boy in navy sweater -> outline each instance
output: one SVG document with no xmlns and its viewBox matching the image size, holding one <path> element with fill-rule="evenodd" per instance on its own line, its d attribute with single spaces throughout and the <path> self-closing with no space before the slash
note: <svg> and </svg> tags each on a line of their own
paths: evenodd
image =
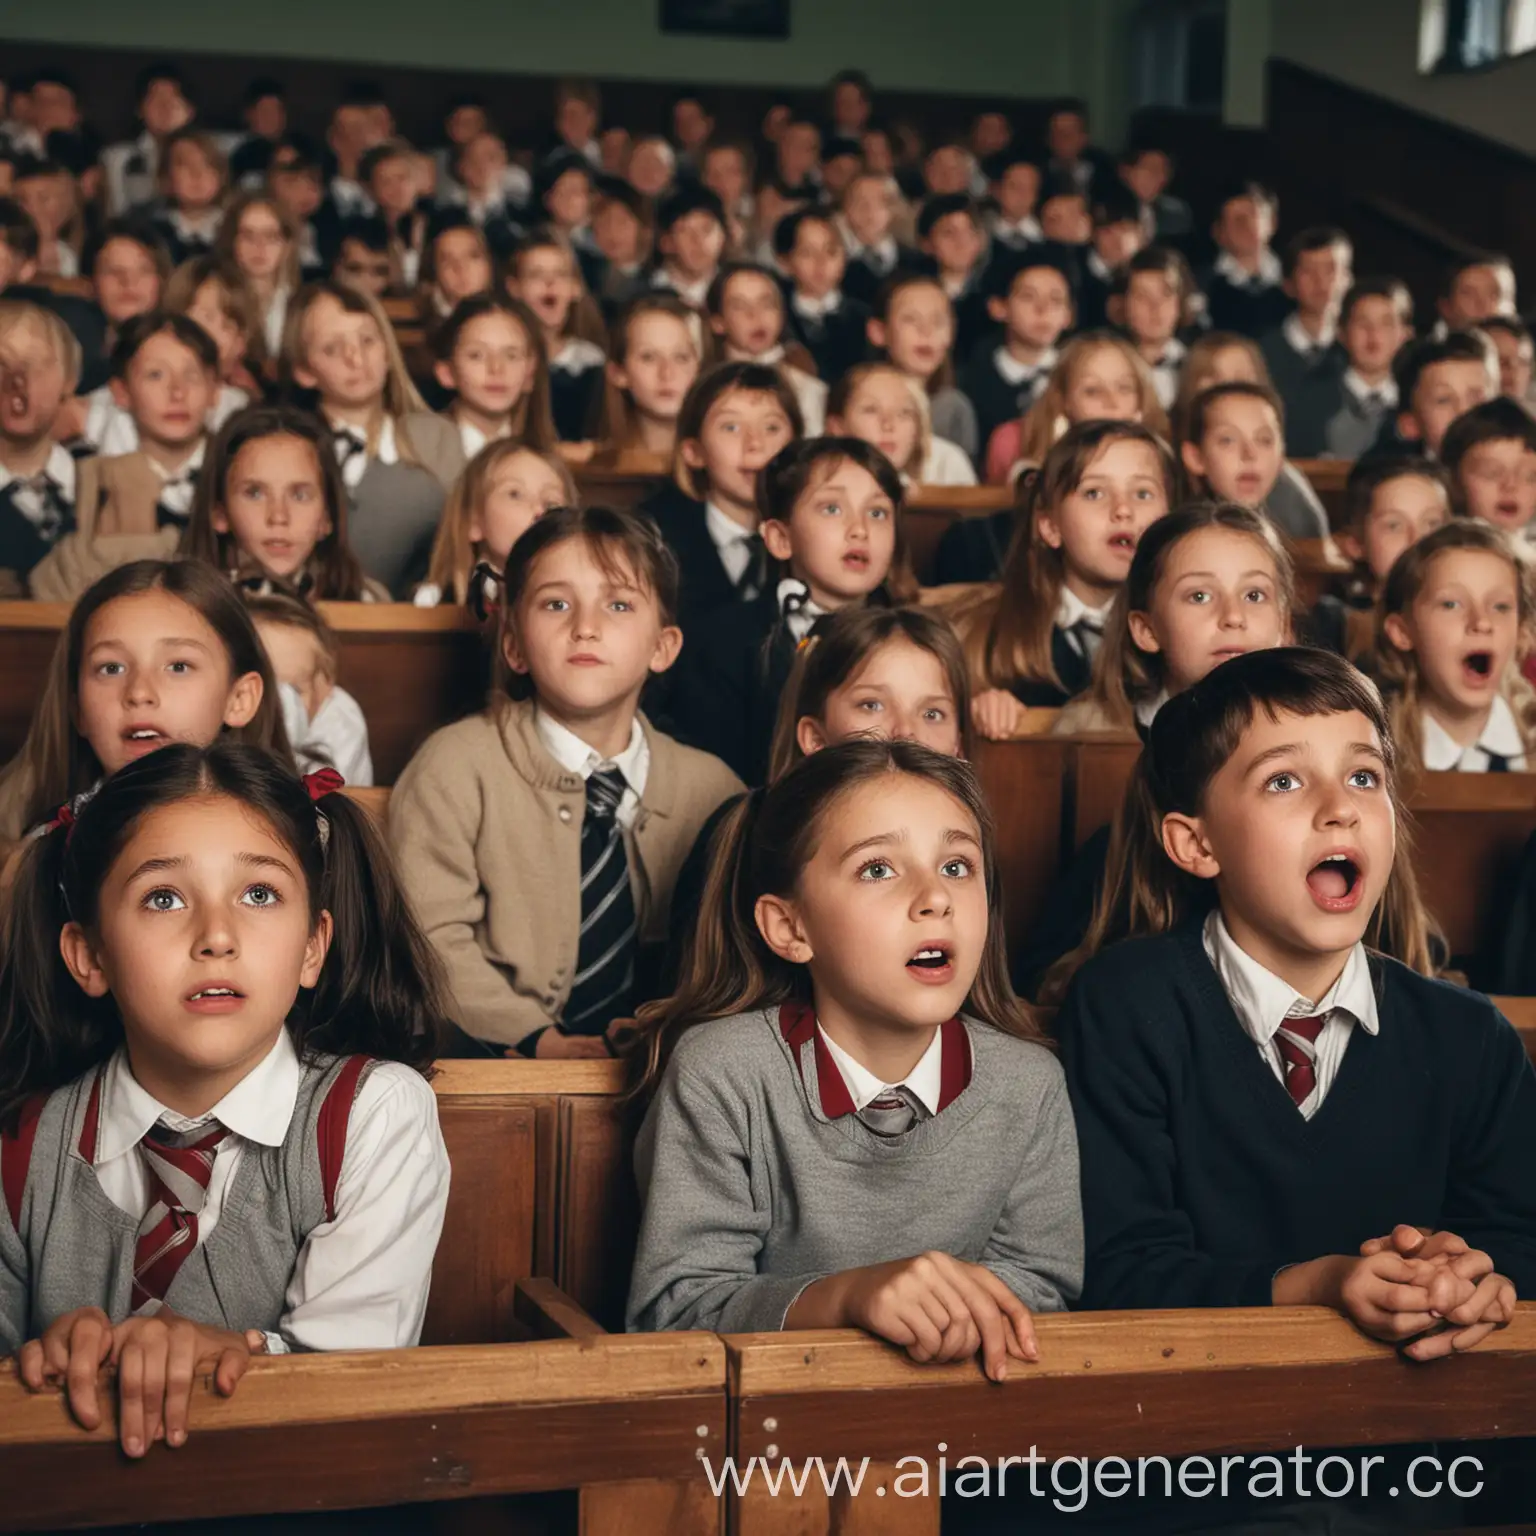
<svg viewBox="0 0 1536 1536">
<path fill-rule="evenodd" d="M 1284 321 L 1259 339 L 1272 382 L 1286 406 L 1288 418 L 1294 414 L 1310 381 L 1340 375 L 1346 363 L 1337 337 L 1340 307 L 1352 280 L 1353 247 L 1345 232 L 1328 226 L 1301 231 L 1285 248 L 1283 290 L 1296 306 Z"/>
<path fill-rule="evenodd" d="M 1206 292 L 1209 318 L 1213 328 L 1257 338 L 1284 319 L 1289 306 L 1282 287 L 1282 265 L 1270 247 L 1277 216 L 1276 201 L 1265 187 L 1250 181 L 1232 186 L 1223 198 L 1211 233 L 1220 251 L 1201 284 Z"/>
<path fill-rule="evenodd" d="M 1471 1349 L 1512 1318 L 1516 1295 L 1536 1286 L 1536 1079 L 1517 1034 L 1486 998 L 1428 979 L 1427 923 L 1406 866 L 1395 867 L 1397 813 L 1393 748 L 1380 695 L 1343 660 L 1322 651 L 1285 649 L 1254 652 L 1220 666 L 1157 713 L 1138 774 L 1143 809 L 1129 839 L 1132 910 L 1183 913 L 1170 932 L 1130 919 L 1142 934 L 1091 961 L 1076 978 L 1058 1025 L 1081 1144 L 1087 1248 L 1084 1306 L 1103 1308 L 1322 1305 L 1338 1308 L 1364 1332 L 1423 1362 Z"/>
</svg>

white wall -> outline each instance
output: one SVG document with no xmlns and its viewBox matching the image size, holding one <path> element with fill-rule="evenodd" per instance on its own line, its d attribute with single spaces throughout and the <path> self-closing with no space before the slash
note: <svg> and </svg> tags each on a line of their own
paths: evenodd
<svg viewBox="0 0 1536 1536">
<path fill-rule="evenodd" d="M 1536 54 L 1529 54 L 1478 73 L 1447 76 L 1423 76 L 1417 70 L 1419 0 L 1275 0 L 1271 16 L 1272 54 L 1536 155 Z"/>
</svg>

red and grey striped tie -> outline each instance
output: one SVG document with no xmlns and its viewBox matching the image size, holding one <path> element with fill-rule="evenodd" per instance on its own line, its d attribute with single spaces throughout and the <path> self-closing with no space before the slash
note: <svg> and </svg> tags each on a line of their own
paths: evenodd
<svg viewBox="0 0 1536 1536">
<path fill-rule="evenodd" d="M 229 1132 L 216 1122 L 211 1128 L 178 1135 L 157 1123 L 138 1144 L 150 1182 L 151 1203 L 140 1224 L 135 1255 L 131 1308 L 137 1313 L 163 1301 L 183 1262 L 195 1250 L 198 1240 L 198 1215 L 204 1203 L 217 1151 Z"/>
</svg>

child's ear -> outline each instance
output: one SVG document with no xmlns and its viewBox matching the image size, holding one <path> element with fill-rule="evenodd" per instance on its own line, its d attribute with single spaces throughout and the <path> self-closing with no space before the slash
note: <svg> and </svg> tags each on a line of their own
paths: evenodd
<svg viewBox="0 0 1536 1536">
<path fill-rule="evenodd" d="M 1007 310 L 1007 302 L 1002 298 L 994 296 L 988 298 L 986 303 L 987 313 L 992 320 L 1000 324 L 1006 322 Z"/>
<path fill-rule="evenodd" d="M 709 319 L 709 323 L 711 331 L 716 337 L 724 337 L 726 334 L 726 328 L 722 317 L 717 315 L 712 315 Z"/>
<path fill-rule="evenodd" d="M 1107 299 L 1106 314 L 1111 323 L 1117 327 L 1124 329 L 1125 304 L 1124 295 L 1113 294 Z"/>
<path fill-rule="evenodd" d="M 1052 549 L 1060 550 L 1064 541 L 1059 523 L 1051 513 L 1043 511 L 1037 516 L 1035 528 L 1040 541 Z"/>
<path fill-rule="evenodd" d="M 264 689 L 260 673 L 250 672 L 237 679 L 229 694 L 223 719 L 224 725 L 232 729 L 242 728 L 253 719 L 262 701 Z"/>
<path fill-rule="evenodd" d="M 215 504 L 210 513 L 210 522 L 215 532 L 221 534 L 228 534 L 232 531 L 227 512 L 222 504 Z"/>
<path fill-rule="evenodd" d="M 887 343 L 887 328 L 885 322 L 872 317 L 866 322 L 866 336 L 871 345 L 878 349 L 885 350 Z"/>
<path fill-rule="evenodd" d="M 1335 541 L 1341 552 L 1350 560 L 1355 563 L 1361 563 L 1365 558 L 1365 552 L 1363 544 L 1359 537 L 1352 531 L 1338 533 L 1334 535 Z"/>
<path fill-rule="evenodd" d="M 109 982 L 91 943 L 80 924 L 71 921 L 62 928 L 59 941 L 61 957 L 74 980 L 89 997 L 98 998 L 106 996 L 110 989 Z"/>
<path fill-rule="evenodd" d="M 675 662 L 680 652 L 683 642 L 683 633 L 677 625 L 663 626 L 658 635 L 657 643 L 650 662 L 650 671 L 657 674 L 667 671 Z"/>
<path fill-rule="evenodd" d="M 317 984 L 334 935 L 334 925 L 332 915 L 328 910 L 321 910 L 313 931 L 307 940 L 300 978 L 301 987 L 313 989 Z"/>
<path fill-rule="evenodd" d="M 1187 473 L 1202 480 L 1205 475 L 1205 459 L 1199 445 L 1192 441 L 1185 441 L 1180 448 L 1181 461 Z"/>
<path fill-rule="evenodd" d="M 792 558 L 793 549 L 789 526 L 779 519 L 767 519 L 761 523 L 760 530 L 767 552 L 776 560 L 787 562 Z"/>
<path fill-rule="evenodd" d="M 803 926 L 792 904 L 783 898 L 772 895 L 762 895 L 756 902 L 754 916 L 760 935 L 773 953 L 783 960 L 797 964 L 807 964 L 813 957 L 813 950 L 805 936 Z"/>
<path fill-rule="evenodd" d="M 122 378 L 115 376 L 109 380 L 109 386 L 114 403 L 121 409 L 125 411 L 130 410 L 130 396 L 125 382 Z"/>
<path fill-rule="evenodd" d="M 442 388 L 451 392 L 457 392 L 457 384 L 450 363 L 444 360 L 439 360 L 434 365 L 434 376 L 437 382 Z"/>
<path fill-rule="evenodd" d="M 1212 879 L 1220 874 L 1220 865 L 1209 845 L 1201 818 L 1174 812 L 1164 816 L 1161 831 L 1164 851 L 1172 862 L 1182 871 L 1199 879 Z"/>
<path fill-rule="evenodd" d="M 1413 639 L 1405 622 L 1400 614 L 1390 614 L 1385 617 L 1383 624 L 1383 631 L 1391 645 L 1396 649 L 1405 653 L 1411 653 L 1414 649 Z"/>
<path fill-rule="evenodd" d="M 684 439 L 678 446 L 685 466 L 691 469 L 702 471 L 706 466 L 705 457 L 701 442 L 695 438 Z"/>
<path fill-rule="evenodd" d="M 1418 418 L 1410 411 L 1405 410 L 1399 412 L 1397 419 L 1397 429 L 1399 436 L 1408 441 L 1419 441 L 1422 435 Z"/>
<path fill-rule="evenodd" d="M 319 381 L 317 376 L 307 365 L 300 363 L 295 363 L 292 369 L 293 378 L 295 383 L 306 390 L 315 390 L 319 388 Z"/>
<path fill-rule="evenodd" d="M 606 364 L 606 372 L 608 380 L 616 389 L 622 392 L 629 390 L 629 381 L 627 371 L 616 362 L 611 361 Z"/>
<path fill-rule="evenodd" d="M 526 657 L 523 653 L 515 624 L 509 622 L 503 625 L 502 652 L 504 660 L 512 671 L 521 675 L 527 675 L 530 669 Z"/>
<path fill-rule="evenodd" d="M 1161 652 L 1161 644 L 1147 613 L 1134 611 L 1127 615 L 1127 626 L 1132 640 L 1137 649 L 1147 654 L 1157 654 Z"/>
<path fill-rule="evenodd" d="M 795 735 L 797 744 L 804 755 L 810 756 L 829 745 L 821 723 L 811 716 L 803 716 L 796 722 Z"/>
</svg>

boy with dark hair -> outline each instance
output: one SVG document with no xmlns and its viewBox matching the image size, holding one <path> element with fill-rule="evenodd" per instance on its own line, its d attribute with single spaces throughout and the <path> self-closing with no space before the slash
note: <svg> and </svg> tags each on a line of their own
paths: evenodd
<svg viewBox="0 0 1536 1536">
<path fill-rule="evenodd" d="M 996 347 L 980 347 L 961 369 L 957 385 L 975 406 L 979 442 L 985 446 L 997 426 L 1024 415 L 1044 388 L 1057 361 L 1057 340 L 1073 325 L 1073 264 L 1064 253 L 1042 245 L 1021 253 L 1005 252 L 989 266 L 986 285 L 987 315 L 1003 332 Z"/>
<path fill-rule="evenodd" d="M 716 119 L 700 91 L 684 90 L 673 95 L 670 112 L 673 142 L 677 151 L 677 166 L 679 174 L 697 178 L 702 166 L 702 154 L 715 131 Z"/>
<path fill-rule="evenodd" d="M 829 135 L 823 138 L 821 150 L 820 177 L 825 196 L 830 202 L 840 199 L 847 186 L 863 165 L 862 149 L 858 140 L 841 136 Z"/>
<path fill-rule="evenodd" d="M 554 134 L 546 148 L 550 153 L 565 148 L 581 155 L 595 168 L 601 165 L 601 150 L 597 136 L 601 120 L 601 93 L 594 81 L 564 78 L 555 85 L 553 115 Z"/>
<path fill-rule="evenodd" d="M 857 69 L 844 69 L 833 77 L 829 87 L 831 128 L 834 133 L 856 137 L 862 134 L 872 115 L 873 109 L 872 86 L 868 75 Z"/>
<path fill-rule="evenodd" d="M 1471 332 L 1453 332 L 1442 338 L 1425 338 L 1402 348 L 1393 362 L 1393 375 L 1397 388 L 1397 415 L 1386 422 L 1372 451 L 1422 453 L 1438 459 L 1442 442 L 1451 423 L 1465 412 L 1493 398 L 1498 392 L 1497 360 L 1487 339 Z"/>
<path fill-rule="evenodd" d="M 1288 305 L 1282 287 L 1282 265 L 1270 247 L 1278 212 L 1273 195 L 1259 183 L 1250 181 L 1230 186 L 1221 200 L 1211 233 L 1220 251 L 1203 282 L 1210 322 L 1216 330 L 1231 330 L 1256 339 L 1284 319 Z"/>
<path fill-rule="evenodd" d="M 1291 415 L 1291 451 L 1303 458 L 1357 459 L 1373 447 L 1399 407 L 1398 385 L 1393 376 L 1393 360 L 1411 336 L 1412 302 L 1405 285 L 1393 278 L 1359 281 L 1346 295 L 1340 313 L 1338 340 L 1343 352 L 1343 366 L 1316 370 L 1301 389 Z"/>
<path fill-rule="evenodd" d="M 1486 254 L 1456 261 L 1449 267 L 1438 303 L 1439 319 L 1437 334 L 1466 330 L 1495 315 L 1513 315 L 1517 312 L 1515 276 L 1509 258 L 1499 254 Z"/>
<path fill-rule="evenodd" d="M 1184 324 L 1186 305 L 1193 283 L 1186 260 L 1174 248 L 1155 244 L 1137 252 L 1117 276 L 1110 292 L 1108 319 L 1125 331 L 1150 371 L 1163 409 L 1171 411 L 1177 398 L 1187 347 L 1177 334 Z"/>
<path fill-rule="evenodd" d="M 380 300 L 390 288 L 391 268 L 389 230 L 381 219 L 360 217 L 346 221 L 340 228 L 337 252 L 330 274 L 336 281 Z"/>
<path fill-rule="evenodd" d="M 899 266 L 913 266 L 916 254 L 900 244 L 892 231 L 896 198 L 888 176 L 867 169 L 854 176 L 843 193 L 841 211 L 835 221 L 848 257 L 842 285 L 847 296 L 866 306 L 872 306 L 880 287 Z"/>
<path fill-rule="evenodd" d="M 687 184 L 671 194 L 659 206 L 656 225 L 657 248 L 660 261 L 651 278 L 652 287 L 670 290 L 698 309 L 702 310 L 710 285 L 718 271 L 726 239 L 725 214 L 719 198 L 711 190 L 696 184 Z"/>
<path fill-rule="evenodd" d="M 1048 173 L 1042 182 L 1038 206 L 1040 226 L 1045 239 L 1072 248 L 1079 255 L 1092 239 L 1092 223 L 1088 197 L 1070 177 Z"/>
<path fill-rule="evenodd" d="M 229 167 L 232 184 L 259 187 L 266 174 L 275 148 L 287 133 L 287 93 L 284 84 L 273 77 L 254 78 L 247 86 L 244 97 L 243 115 L 248 133 L 229 155 Z"/>
<path fill-rule="evenodd" d="M 0 197 L 0 297 L 37 305 L 58 315 L 75 335 L 83 356 L 94 357 L 101 353 L 105 344 L 105 322 L 95 304 L 76 296 L 55 294 L 46 286 L 36 283 L 40 242 L 36 225 L 23 206 L 12 198 Z"/>
<path fill-rule="evenodd" d="M 1172 155 L 1162 147 L 1149 143 L 1133 143 L 1119 156 L 1118 171 L 1120 182 L 1137 198 L 1144 237 L 1149 243 L 1185 240 L 1193 233 L 1193 217 L 1187 202 L 1167 194 L 1176 168 Z"/>
<path fill-rule="evenodd" d="M 962 361 L 969 358 L 977 340 L 987 326 L 986 295 L 982 290 L 986 264 L 986 239 L 977 207 L 967 192 L 930 197 L 919 212 L 917 227 L 920 249 L 932 264 L 936 277 L 954 307 L 956 331 L 952 356 Z"/>
<path fill-rule="evenodd" d="M 1336 339 L 1340 306 L 1352 280 L 1353 246 L 1342 229 L 1317 227 L 1301 231 L 1286 245 L 1282 289 L 1295 306 L 1286 319 L 1259 339 L 1273 384 L 1286 403 L 1288 414 L 1294 413 L 1307 386 L 1320 376 L 1341 373 L 1346 361 Z"/>
<path fill-rule="evenodd" d="M 267 186 L 273 198 L 286 212 L 298 231 L 297 240 L 301 279 L 308 281 L 323 274 L 333 253 L 339 246 L 343 221 L 325 195 L 325 172 L 317 151 L 306 137 L 291 135 L 274 147 L 267 174 Z"/>
<path fill-rule="evenodd" d="M 1453 482 L 1456 507 L 1460 513 L 1486 522 L 1525 542 L 1533 538 L 1532 522 L 1536 517 L 1536 420 L 1522 405 L 1501 396 L 1477 404 L 1456 418 L 1445 431 L 1440 447 L 1440 457 Z"/>
<path fill-rule="evenodd" d="M 780 220 L 773 231 L 774 254 L 787 276 L 788 297 L 784 338 L 801 343 L 814 359 L 819 377 L 829 385 L 865 356 L 865 330 L 871 312 L 866 305 L 845 295 L 842 287 L 847 258 L 835 223 L 828 212 L 815 207 L 798 209 Z"/>
<path fill-rule="evenodd" d="M 1044 237 L 1036 212 L 1043 179 L 1039 162 L 1015 141 L 1012 146 L 985 162 L 991 199 L 995 206 L 989 218 L 989 231 L 994 242 L 1016 251 L 1042 241 Z"/>
<path fill-rule="evenodd" d="M 1494 315 L 1479 323 L 1479 327 L 1493 342 L 1499 358 L 1500 390 L 1502 394 L 1523 404 L 1532 405 L 1533 345 L 1531 332 L 1525 322 L 1515 316 Z"/>
<path fill-rule="evenodd" d="M 157 196 L 159 163 L 162 147 L 171 134 L 191 123 L 196 113 L 180 72 L 171 63 L 153 63 L 139 72 L 135 97 L 141 131 L 135 139 L 108 146 L 103 152 L 102 159 L 108 215 L 115 215 L 152 203 Z"/>
<path fill-rule="evenodd" d="M 1083 258 L 1083 269 L 1078 291 L 1078 326 L 1084 330 L 1099 329 L 1108 324 L 1109 299 L 1119 276 L 1145 243 L 1139 208 L 1132 194 L 1120 187 L 1110 187 L 1094 203 L 1092 210 L 1092 234 L 1090 247 Z"/>
<path fill-rule="evenodd" d="M 1053 105 L 1046 127 L 1047 173 L 1063 177 L 1072 182 L 1089 202 L 1113 179 L 1114 167 L 1111 158 L 1103 151 L 1091 145 L 1089 135 L 1089 118 L 1086 104 L 1081 98 L 1063 98 Z"/>
</svg>

